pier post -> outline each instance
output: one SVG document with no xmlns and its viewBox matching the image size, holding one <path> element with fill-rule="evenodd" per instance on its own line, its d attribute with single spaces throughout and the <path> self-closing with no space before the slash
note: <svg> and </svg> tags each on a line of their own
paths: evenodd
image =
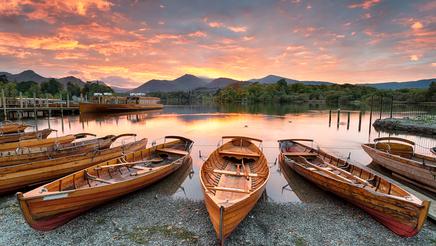
<svg viewBox="0 0 436 246">
<path fill-rule="evenodd" d="M 329 128 L 331 125 L 332 111 L 333 110 L 329 110 Z"/>
<path fill-rule="evenodd" d="M 369 127 L 369 136 L 371 133 L 372 126 L 372 122 L 373 108 L 374 96 L 371 97 L 370 112 Z"/>
<path fill-rule="evenodd" d="M 67 108 L 71 107 L 70 106 L 70 97 L 68 92 L 67 94 Z"/>
<path fill-rule="evenodd" d="M 48 119 L 47 117 L 48 123 L 48 128 L 52 127 L 50 126 L 51 110 L 51 109 L 49 105 L 48 94 L 46 96 L 46 106 L 48 110 Z"/>
<path fill-rule="evenodd" d="M 5 122 L 7 119 L 7 108 L 6 110 L 7 105 L 6 104 L 6 100 L 4 90 L 3 88 L 1 92 L 2 100 L 2 104 L 3 108 L 4 118 Z"/>
<path fill-rule="evenodd" d="M 361 130 L 362 115 L 362 111 L 360 111 L 359 114 L 359 119 L 358 128 L 358 132 L 362 131 Z"/>
<path fill-rule="evenodd" d="M 348 110 L 347 117 L 347 130 L 349 130 L 350 122 L 350 114 L 351 114 Z"/>
<path fill-rule="evenodd" d="M 390 112 L 390 118 L 394 117 L 393 116 L 393 109 L 394 99 L 393 95 L 391 99 Z"/>
<path fill-rule="evenodd" d="M 33 104 L 34 114 L 34 118 L 36 130 L 38 130 L 37 120 L 37 116 L 36 103 L 36 94 L 34 91 L 33 96 Z"/>
<path fill-rule="evenodd" d="M 337 128 L 339 128 L 340 122 L 340 115 L 341 111 L 342 110 L 338 109 L 337 114 Z"/>
<path fill-rule="evenodd" d="M 382 117 L 383 107 L 383 96 L 381 96 L 380 99 L 380 114 L 379 119 L 383 118 Z"/>
</svg>

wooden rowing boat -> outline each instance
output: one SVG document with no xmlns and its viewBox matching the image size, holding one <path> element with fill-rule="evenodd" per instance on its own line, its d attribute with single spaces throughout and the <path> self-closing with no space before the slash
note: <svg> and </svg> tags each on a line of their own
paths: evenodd
<svg viewBox="0 0 436 246">
<path fill-rule="evenodd" d="M 247 137 L 237 136 L 226 136 L 222 138 L 231 140 L 222 145 L 211 154 L 201 168 L 200 178 L 205 198 L 205 204 L 217 236 L 222 245 L 225 240 L 237 226 L 247 215 L 256 204 L 265 189 L 269 176 L 269 169 L 266 158 L 262 152 L 252 141 L 262 142 L 262 140 Z"/>
<path fill-rule="evenodd" d="M 24 132 L 12 133 L 0 135 L 0 144 L 14 142 L 18 142 L 23 140 L 34 139 L 45 139 L 49 136 L 52 131 L 55 131 L 52 129 L 42 129 L 44 130 L 40 130 L 31 132 Z"/>
<path fill-rule="evenodd" d="M 398 235 L 406 237 L 411 237 L 417 234 L 421 229 L 427 216 L 430 203 L 429 201 L 422 201 L 410 193 L 369 170 L 350 164 L 347 160 L 343 160 L 328 154 L 323 151 L 302 144 L 296 141 L 314 141 L 305 139 L 289 139 L 285 140 L 279 140 L 280 151 L 279 160 L 285 163 L 299 174 L 317 185 L 321 188 L 334 194 L 352 203 L 366 211 L 381 223 Z"/>
<path fill-rule="evenodd" d="M 112 143 L 121 137 L 132 136 L 136 136 L 136 134 L 122 134 L 117 136 L 113 135 L 108 135 L 104 137 L 87 140 L 76 142 L 61 144 L 52 145 L 47 147 L 33 148 L 21 149 L 20 150 L 4 152 L 5 153 L 0 152 L 0 167 L 29 163 L 48 159 L 52 159 L 56 158 L 84 153 L 91 151 L 106 149 L 110 147 Z"/>
<path fill-rule="evenodd" d="M 436 194 L 436 181 L 435 177 L 436 173 L 436 157 L 415 153 L 414 147 L 415 143 L 409 140 L 396 137 L 384 137 L 374 139 L 374 143 L 363 144 L 362 147 L 367 154 L 378 164 L 391 171 L 404 177 L 408 181 L 420 187 L 428 190 Z"/>
<path fill-rule="evenodd" d="M 61 144 L 70 143 L 77 139 L 79 139 L 83 138 L 87 136 L 95 136 L 94 134 L 86 133 L 80 133 L 78 134 L 71 134 L 59 137 L 50 138 L 42 139 L 32 139 L 24 140 L 17 142 L 6 143 L 0 144 L 0 152 L 13 151 L 30 148 L 38 148 L 52 146 L 57 144 Z M 54 131 L 56 130 L 52 130 L 50 131 Z"/>
<path fill-rule="evenodd" d="M 126 97 L 114 96 L 98 96 L 91 100 L 94 102 L 80 102 L 79 107 L 80 113 L 105 112 L 113 112 L 134 111 L 143 110 L 162 109 L 163 105 L 159 103 L 159 98 L 154 97 L 130 96 Z"/>
<path fill-rule="evenodd" d="M 103 162 L 83 170 L 79 171 L 23 194 L 17 192 L 17 197 L 24 217 L 28 224 L 34 229 L 44 231 L 51 230 L 67 222 L 82 213 L 94 207 L 149 185 L 162 179 L 176 170 L 188 159 L 193 142 L 186 138 L 174 136 L 167 136 L 166 139 L 176 139 L 176 140 L 148 148 L 144 147 L 137 151 L 126 155 L 122 158 L 117 158 Z"/>
<path fill-rule="evenodd" d="M 23 164 L 3 167 L 0 167 L 0 194 L 22 189 L 34 184 L 43 183 L 69 174 L 96 164 L 102 162 L 115 158 L 119 158 L 125 154 L 136 151 L 145 147 L 147 143 L 147 139 L 144 139 L 108 149 L 85 152 L 86 153 L 50 159 Z"/>
<path fill-rule="evenodd" d="M 13 133 L 22 132 L 30 125 L 19 123 L 5 122 L 7 123 L 3 123 L 0 127 L 0 134 L 6 134 Z"/>
</svg>

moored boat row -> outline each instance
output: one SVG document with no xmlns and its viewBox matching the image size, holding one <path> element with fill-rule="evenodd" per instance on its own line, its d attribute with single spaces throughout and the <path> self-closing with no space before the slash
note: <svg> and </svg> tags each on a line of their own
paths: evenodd
<svg viewBox="0 0 436 246">
<path fill-rule="evenodd" d="M 176 170 L 189 159 L 193 141 L 179 136 L 166 136 L 163 143 L 147 148 L 147 138 L 110 148 L 111 144 L 117 138 L 130 135 L 109 136 L 78 142 L 72 142 L 77 138 L 91 135 L 85 133 L 73 135 L 73 140 L 60 143 L 59 141 L 36 142 L 49 139 L 22 140 L 14 144 L 21 147 L 16 150 L 6 147 L 0 159 L 0 193 L 24 189 L 30 185 L 43 184 L 43 185 L 25 193 L 17 192 L 17 197 L 25 219 L 32 228 L 39 230 L 51 230 L 67 222 L 82 213 L 96 206 L 159 181 Z M 368 169 L 350 163 L 320 150 L 301 144 L 308 139 L 285 139 L 279 141 L 279 161 L 313 183 L 363 209 L 396 234 L 406 237 L 415 236 L 423 227 L 429 208 L 429 202 L 421 200 L 395 184 Z M 203 164 L 199 175 L 204 195 L 205 204 L 218 239 L 222 243 L 248 214 L 263 194 L 270 175 L 268 164 L 261 147 L 262 140 L 243 136 L 224 136 L 220 145 Z M 377 149 L 387 149 L 391 155 L 398 154 L 394 145 L 384 145 L 377 143 Z M 387 140 L 391 142 L 395 139 L 379 139 L 375 142 Z M 59 178 L 47 184 L 42 183 Z M 26 144 L 27 140 L 36 144 Z"/>
</svg>

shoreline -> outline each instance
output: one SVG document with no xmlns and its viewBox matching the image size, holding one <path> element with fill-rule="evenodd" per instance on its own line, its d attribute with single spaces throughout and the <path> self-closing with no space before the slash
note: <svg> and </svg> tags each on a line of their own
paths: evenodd
<svg viewBox="0 0 436 246">
<path fill-rule="evenodd" d="M 24 244 L 43 245 L 69 245 L 73 244 L 84 245 L 197 245 L 213 245 L 217 243 L 214 230 L 203 202 L 162 195 L 159 191 L 159 183 L 146 189 L 136 192 L 93 209 L 64 225 L 50 232 L 39 232 L 32 229 L 25 223 L 14 195 L 10 195 L 0 198 L 0 229 L 3 233 L 0 237 L 0 245 L 20 245 Z M 317 202 L 309 203 L 277 203 L 266 201 L 264 196 L 250 213 L 226 241 L 226 245 L 340 245 L 368 245 L 372 244 L 383 245 L 428 245 L 436 243 L 436 224 L 431 221 L 427 220 L 421 232 L 413 238 L 402 238 L 396 235 L 375 220 L 362 210 L 334 196 L 320 190 L 323 194 Z"/>
<path fill-rule="evenodd" d="M 430 116 L 424 117 L 426 116 L 419 116 L 415 118 L 403 117 L 405 118 L 390 118 L 378 119 L 374 121 L 373 125 L 375 129 L 390 132 L 396 132 L 394 131 L 403 132 L 414 133 L 419 134 L 425 136 L 436 137 L 436 118 Z"/>
</svg>

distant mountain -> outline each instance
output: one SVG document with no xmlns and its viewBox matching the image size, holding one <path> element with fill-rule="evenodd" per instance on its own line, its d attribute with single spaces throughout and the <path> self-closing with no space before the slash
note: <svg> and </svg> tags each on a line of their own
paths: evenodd
<svg viewBox="0 0 436 246">
<path fill-rule="evenodd" d="M 251 82 L 258 82 L 264 84 L 271 84 L 275 83 L 280 80 L 283 79 L 284 79 L 289 83 L 295 83 L 299 81 L 295 80 L 279 76 L 275 75 L 269 75 L 267 76 L 262 78 L 256 79 L 252 79 L 248 81 Z"/>
<path fill-rule="evenodd" d="M 252 79 L 248 81 L 253 82 L 258 82 L 264 84 L 272 84 L 282 79 L 286 80 L 288 84 L 298 83 L 302 83 L 306 85 L 330 85 L 335 84 L 331 82 L 317 81 L 301 81 L 288 78 L 280 76 L 274 75 L 268 75 L 268 76 L 258 79 Z"/>
<path fill-rule="evenodd" d="M 129 88 L 126 88 L 115 86 L 109 86 L 115 91 L 113 92 L 120 93 L 126 93 L 130 91 L 131 90 L 133 89 Z"/>
<path fill-rule="evenodd" d="M 236 83 L 240 83 L 240 81 L 228 78 L 218 78 L 213 80 L 206 85 L 206 88 L 213 88 L 218 89 L 223 88 L 232 84 Z"/>
<path fill-rule="evenodd" d="M 400 82 L 389 82 L 377 83 L 373 83 L 359 84 L 362 85 L 367 86 L 379 89 L 385 90 L 389 90 L 389 89 L 393 90 L 402 89 L 413 89 L 411 88 L 418 89 L 424 89 L 429 87 L 432 82 L 436 82 L 436 78 L 431 78 L 433 79 L 426 79 L 414 81 Z"/>
<path fill-rule="evenodd" d="M 66 76 L 68 77 L 64 77 L 56 80 L 58 81 L 66 86 L 68 83 L 69 82 L 73 84 L 75 84 L 81 87 L 83 87 L 85 83 L 85 82 L 80 79 L 77 78 L 73 76 Z"/>
<path fill-rule="evenodd" d="M 166 92 L 183 91 L 187 91 L 202 87 L 206 85 L 206 81 L 193 75 L 186 74 L 174 80 L 151 80 L 136 88 L 130 91 L 136 93 L 140 92 L 144 93 L 155 92 Z"/>
<path fill-rule="evenodd" d="M 18 82 L 33 81 L 39 83 L 41 83 L 49 81 L 51 79 L 42 76 L 38 74 L 32 70 L 26 70 L 22 72 L 17 74 L 13 74 L 6 72 L 0 72 L 0 75 L 6 75 L 7 79 L 10 81 L 20 83 Z M 85 83 L 81 80 L 73 76 L 67 76 L 56 80 L 63 84 L 65 86 L 66 86 L 68 82 L 78 85 L 81 87 L 83 87 Z"/>
</svg>

